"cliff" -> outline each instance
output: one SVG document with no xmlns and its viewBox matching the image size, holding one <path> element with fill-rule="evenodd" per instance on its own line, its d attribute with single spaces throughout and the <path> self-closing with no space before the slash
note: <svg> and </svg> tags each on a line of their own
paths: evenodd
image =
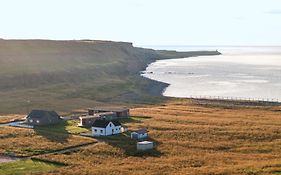
<svg viewBox="0 0 281 175">
<path fill-rule="evenodd" d="M 128 103 L 132 104 L 141 103 L 155 103 L 164 99 L 160 95 L 166 84 L 164 84 L 149 80 L 139 76 L 139 72 L 145 69 L 148 64 L 158 59 L 164 59 L 186 57 L 202 55 L 212 55 L 220 53 L 213 51 L 187 52 L 165 51 L 160 51 L 134 47 L 132 43 L 90 40 L 57 41 L 49 40 L 0 40 L 0 93 L 1 97 L 0 102 L 0 113 L 5 113 L 24 112 L 29 108 L 49 108 L 63 111 L 75 108 L 86 107 L 99 103 Z"/>
</svg>

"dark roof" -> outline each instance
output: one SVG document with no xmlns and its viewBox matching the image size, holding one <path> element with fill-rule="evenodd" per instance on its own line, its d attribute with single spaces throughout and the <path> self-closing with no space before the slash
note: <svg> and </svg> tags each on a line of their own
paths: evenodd
<svg viewBox="0 0 281 175">
<path fill-rule="evenodd" d="M 107 112 L 121 112 L 130 110 L 126 107 L 95 107 L 93 108 L 89 108 L 88 110 L 102 111 Z"/>
<path fill-rule="evenodd" d="M 30 114 L 27 117 L 27 118 L 32 119 L 48 118 L 59 119 L 61 119 L 59 115 L 54 111 L 38 110 L 32 110 Z"/>
<path fill-rule="evenodd" d="M 116 126 L 121 126 L 121 123 L 117 120 L 111 120 L 112 123 Z"/>
<path fill-rule="evenodd" d="M 95 127 L 106 128 L 109 123 L 111 122 L 116 126 L 121 126 L 121 123 L 117 120 L 110 120 L 102 119 L 98 119 L 96 120 L 95 120 L 92 126 Z"/>
<path fill-rule="evenodd" d="M 142 128 L 144 129 L 140 129 L 136 131 L 133 131 L 139 134 L 144 134 L 148 132 L 146 128 Z"/>
</svg>

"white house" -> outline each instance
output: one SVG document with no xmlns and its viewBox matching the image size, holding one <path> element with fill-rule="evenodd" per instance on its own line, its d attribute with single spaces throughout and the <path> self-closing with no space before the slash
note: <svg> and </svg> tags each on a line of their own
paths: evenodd
<svg viewBox="0 0 281 175">
<path fill-rule="evenodd" d="M 131 138 L 134 139 L 143 139 L 148 137 L 148 133 L 147 129 L 143 128 L 143 129 L 138 130 L 131 133 Z"/>
<path fill-rule="evenodd" d="M 102 119 L 98 119 L 96 120 L 95 120 L 92 126 L 92 135 L 95 136 L 107 136 L 121 133 L 122 131 L 123 133 L 123 128 L 118 120 L 110 120 Z"/>
</svg>

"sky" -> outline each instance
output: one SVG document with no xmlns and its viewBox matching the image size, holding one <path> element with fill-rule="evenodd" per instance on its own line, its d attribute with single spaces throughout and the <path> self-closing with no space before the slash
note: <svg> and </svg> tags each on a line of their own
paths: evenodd
<svg viewBox="0 0 281 175">
<path fill-rule="evenodd" d="M 51 39 L 60 40 L 83 39 L 94 39 L 132 42 L 136 45 L 281 45 L 281 0 L 0 0 L 0 38 L 7 39 Z"/>
</svg>

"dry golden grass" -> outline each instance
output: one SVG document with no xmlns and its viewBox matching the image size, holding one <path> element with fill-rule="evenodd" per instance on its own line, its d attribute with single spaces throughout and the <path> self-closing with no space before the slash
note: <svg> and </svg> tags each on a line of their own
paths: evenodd
<svg viewBox="0 0 281 175">
<path fill-rule="evenodd" d="M 52 151 L 74 146 L 93 142 L 96 140 L 89 138 L 61 133 L 47 132 L 43 130 L 38 130 L 10 127 L 0 127 L 0 154 L 14 154 L 20 156 L 28 156 L 33 155 L 50 152 Z"/>
<path fill-rule="evenodd" d="M 153 174 L 280 174 L 281 170 L 281 111 L 274 108 L 236 107 L 232 109 L 221 106 L 212 107 L 195 105 L 186 100 L 169 102 L 167 105 L 142 108 L 138 108 L 131 110 L 131 115 L 138 117 L 148 117 L 140 122 L 126 124 L 130 130 L 142 127 L 148 127 L 150 137 L 156 141 L 158 154 L 151 156 L 152 155 L 140 156 L 128 155 L 123 147 L 119 144 L 114 144 L 105 142 L 90 146 L 81 151 L 69 154 L 62 154 L 41 156 L 41 158 L 62 162 L 70 166 L 56 169 L 47 174 Z"/>
<path fill-rule="evenodd" d="M 16 120 L 25 118 L 24 117 L 24 115 L 6 115 L 4 116 L 0 116 L 0 125 L 2 123 L 6 123 L 11 121 L 12 120 Z"/>
</svg>

